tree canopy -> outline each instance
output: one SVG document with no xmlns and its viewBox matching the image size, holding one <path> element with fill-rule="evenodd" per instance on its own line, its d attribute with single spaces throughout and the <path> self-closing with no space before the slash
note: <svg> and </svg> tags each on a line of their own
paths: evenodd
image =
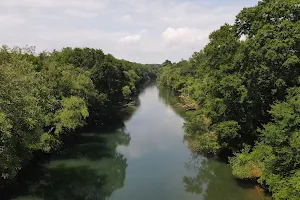
<svg viewBox="0 0 300 200">
<path fill-rule="evenodd" d="M 299 136 L 298 118 L 300 73 L 300 9 L 298 0 L 263 0 L 253 7 L 243 9 L 237 16 L 234 25 L 226 24 L 210 34 L 208 43 L 202 51 L 194 53 L 189 60 L 176 63 L 165 62 L 158 76 L 159 84 L 170 87 L 197 101 L 201 108 L 194 112 L 189 113 L 185 127 L 188 132 L 198 139 L 194 145 L 197 150 L 209 153 L 218 153 L 225 149 L 231 151 L 234 155 L 230 160 L 235 175 L 240 178 L 259 178 L 259 182 L 268 186 L 275 199 L 298 199 L 300 192 L 299 182 L 300 178 L 299 173 L 299 148 L 300 143 Z"/>
<path fill-rule="evenodd" d="M 130 101 L 130 97 L 136 95 L 143 86 L 156 72 L 158 66 L 144 65 L 116 59 L 111 55 L 105 55 L 100 49 L 80 48 L 65 48 L 60 51 L 44 52 L 36 54 L 33 48 L 10 48 L 3 46 L 0 50 L 0 143 L 0 183 L 15 177 L 19 170 L 31 159 L 34 152 L 39 151 L 49 152 L 61 146 L 61 136 L 69 133 L 90 122 L 94 124 L 102 124 L 111 121 L 113 117 L 118 117 L 122 105 Z"/>
</svg>

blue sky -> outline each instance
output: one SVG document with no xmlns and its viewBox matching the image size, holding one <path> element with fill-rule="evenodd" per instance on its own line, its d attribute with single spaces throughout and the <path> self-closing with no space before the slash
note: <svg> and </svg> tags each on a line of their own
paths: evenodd
<svg viewBox="0 0 300 200">
<path fill-rule="evenodd" d="M 167 59 L 176 61 L 189 58 L 193 52 L 201 50 L 208 41 L 208 36 L 210 32 L 217 29 L 225 23 L 233 24 L 236 14 L 244 7 L 252 6 L 257 4 L 257 0 L 158 0 L 0 0 L 0 44 L 5 44 L 11 46 L 36 46 L 37 51 L 45 50 L 60 49 L 67 46 L 74 47 L 87 47 L 100 48 L 106 53 L 112 53 L 115 57 L 143 63 L 161 63 Z"/>
</svg>

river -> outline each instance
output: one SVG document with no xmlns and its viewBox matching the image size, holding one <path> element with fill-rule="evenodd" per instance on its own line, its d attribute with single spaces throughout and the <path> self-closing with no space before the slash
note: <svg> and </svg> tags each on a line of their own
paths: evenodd
<svg viewBox="0 0 300 200">
<path fill-rule="evenodd" d="M 170 90 L 164 89 L 158 89 L 154 84 L 144 90 L 139 96 L 140 104 L 132 116 L 122 125 L 105 130 L 97 129 L 80 134 L 73 138 L 72 144 L 51 158 L 48 162 L 44 163 L 37 168 L 32 168 L 31 172 L 27 172 L 26 180 L 20 180 L 20 184 L 10 195 L 10 199 L 27 200 L 102 200 L 106 199 L 113 200 L 260 200 L 266 198 L 261 196 L 256 188 L 238 181 L 232 176 L 230 167 L 226 164 L 215 159 L 192 154 L 188 148 L 184 136 L 183 124 L 184 120 L 180 115 L 180 110 L 176 110 L 170 105 L 178 100 Z"/>
</svg>

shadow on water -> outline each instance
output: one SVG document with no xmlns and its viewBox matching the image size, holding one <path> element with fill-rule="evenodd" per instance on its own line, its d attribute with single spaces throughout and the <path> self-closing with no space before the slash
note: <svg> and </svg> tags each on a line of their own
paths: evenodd
<svg viewBox="0 0 300 200">
<path fill-rule="evenodd" d="M 99 126 L 89 126 L 75 134 L 69 135 L 64 139 L 64 146 L 58 153 L 54 153 L 47 155 L 48 159 L 41 159 L 37 158 L 30 163 L 30 165 L 21 172 L 16 183 L 7 189 L 6 194 L 0 193 L 0 200 L 8 200 L 12 199 L 23 200 L 103 200 L 114 197 L 113 192 L 124 187 L 126 171 L 128 165 L 126 157 L 116 150 L 120 146 L 126 146 L 135 144 L 139 147 L 148 143 L 140 143 L 139 137 L 134 137 L 141 134 L 140 129 L 137 129 L 137 135 L 132 129 L 132 141 L 130 135 L 125 129 L 124 121 L 128 120 L 134 112 L 133 108 L 124 112 L 124 116 L 116 120 L 111 120 L 111 124 Z M 160 200 L 164 194 L 171 198 L 171 193 L 182 195 L 187 198 L 180 199 L 193 199 L 189 197 L 205 200 L 254 200 L 261 199 L 254 186 L 243 185 L 234 178 L 231 172 L 231 168 L 227 164 L 212 157 L 205 156 L 195 156 L 186 163 L 186 159 L 181 160 L 177 153 L 173 158 L 173 145 L 168 149 L 161 150 L 149 157 L 145 156 L 140 160 L 128 159 L 130 163 L 129 172 L 127 172 L 127 186 L 131 179 L 133 184 L 129 185 L 133 190 L 128 190 L 130 198 L 119 197 L 119 199 L 135 199 L 132 191 L 135 191 L 142 196 L 146 194 L 145 199 L 155 193 Z M 176 104 L 180 101 L 170 89 L 159 89 L 159 100 L 166 106 L 171 106 Z M 178 193 L 171 189 L 166 189 L 158 184 L 165 183 L 171 187 L 175 187 L 182 188 L 182 192 L 178 188 Z M 182 171 L 172 166 L 173 162 L 177 163 L 178 160 L 180 164 L 185 163 Z M 141 170 L 142 175 L 146 174 L 147 179 L 142 180 L 137 176 L 136 170 Z M 170 156 L 169 161 L 168 159 L 158 160 L 158 154 Z M 180 116 L 184 116 L 184 111 L 174 108 L 175 112 Z M 154 163 L 159 165 L 161 169 L 153 168 L 148 163 Z M 166 181 L 175 177 L 178 175 L 178 179 L 170 184 Z M 165 173 L 170 171 L 170 166 L 175 169 L 169 175 Z M 145 185 L 145 190 L 140 189 L 139 185 Z M 171 124 L 163 124 L 161 128 L 167 126 L 171 127 Z M 168 168 L 166 171 L 162 166 L 165 164 Z M 149 112 L 145 112 L 143 115 L 149 116 Z M 175 142 L 177 151 L 179 145 Z M 151 141 L 152 137 L 146 137 Z M 175 130 L 170 129 L 170 133 Z M 147 161 L 146 164 L 141 161 Z M 145 191 L 151 191 L 147 194 Z"/>
<path fill-rule="evenodd" d="M 186 113 L 184 109 L 179 106 L 177 106 L 178 104 L 184 102 L 178 96 L 178 94 L 169 88 L 162 87 L 158 90 L 159 93 L 159 97 L 160 101 L 164 104 L 168 106 L 171 106 L 173 111 L 178 115 L 183 118 L 187 117 L 186 116 Z"/>
<path fill-rule="evenodd" d="M 27 199 L 62 200 L 103 200 L 110 196 L 115 190 L 123 187 L 124 183 L 127 164 L 126 158 L 115 150 L 118 145 L 128 145 L 130 141 L 130 135 L 122 129 L 118 129 L 113 132 L 96 131 L 75 135 L 68 141 L 73 143 L 57 154 L 52 156 L 50 160 L 40 163 L 32 164 L 20 174 L 18 184 L 10 188 L 9 196 L 0 196 L 0 199 L 18 199 L 23 200 Z"/>
<path fill-rule="evenodd" d="M 261 196 L 261 199 L 266 200 L 270 200 L 272 199 L 272 195 L 266 188 L 262 188 L 261 185 L 258 184 L 257 179 L 253 179 L 249 180 L 249 179 L 246 180 L 236 179 L 237 184 L 242 188 L 247 189 L 247 190 L 255 188 L 257 193 Z"/>
<path fill-rule="evenodd" d="M 193 158 L 190 162 L 186 163 L 186 168 L 189 170 L 193 170 L 197 171 L 197 176 L 184 176 L 183 181 L 186 192 L 195 194 L 202 195 L 203 199 L 208 200 L 222 199 L 223 200 L 238 200 L 243 199 L 252 200 L 261 199 L 260 195 L 256 187 L 257 183 L 249 182 L 245 182 L 239 181 L 233 177 L 231 172 L 231 168 L 223 163 L 218 161 L 217 159 L 209 158 L 199 156 Z"/>
<path fill-rule="evenodd" d="M 112 117 L 106 120 L 105 124 L 98 124 L 92 125 L 90 124 L 73 134 L 67 135 L 63 138 L 63 147 L 57 152 L 52 152 L 51 154 L 39 153 L 35 157 L 19 174 L 16 181 L 0 192 L 0 200 L 9 200 L 13 199 L 24 200 L 33 200 L 37 199 L 52 200 L 103 200 L 108 198 L 116 190 L 123 187 L 126 173 L 127 164 L 127 160 L 121 153 L 117 152 L 118 145 L 128 146 L 131 139 L 130 134 L 125 131 L 125 122 L 131 118 L 140 105 L 140 101 L 137 96 L 135 99 L 135 107 L 128 107 L 123 109 Z M 149 84 L 151 87 L 155 81 Z"/>
<path fill-rule="evenodd" d="M 185 169 L 192 174 L 182 177 L 182 181 L 184 186 L 185 192 L 192 194 L 199 195 L 200 199 L 211 200 L 216 200 L 220 199 L 225 200 L 255 200 L 262 199 L 269 200 L 271 199 L 269 195 L 264 193 L 256 181 L 242 181 L 235 178 L 232 174 L 232 170 L 228 163 L 228 156 L 232 156 L 232 152 L 223 149 L 217 157 L 214 155 L 193 155 L 189 161 L 185 163 Z M 171 106 L 176 113 L 184 119 L 186 116 L 186 112 L 176 105 L 182 103 L 182 101 L 175 92 L 167 88 L 159 88 L 159 94 L 160 100 L 165 104 Z M 190 142 L 185 136 L 184 139 L 186 143 Z"/>
</svg>

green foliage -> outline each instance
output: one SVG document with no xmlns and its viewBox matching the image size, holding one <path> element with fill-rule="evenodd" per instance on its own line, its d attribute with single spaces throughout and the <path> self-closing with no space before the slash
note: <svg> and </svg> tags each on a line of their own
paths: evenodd
<svg viewBox="0 0 300 200">
<path fill-rule="evenodd" d="M 219 151 L 221 147 L 218 142 L 217 139 L 216 134 L 213 132 L 206 132 L 199 135 L 196 135 L 192 137 L 188 138 L 189 143 L 189 147 L 193 152 L 197 153 L 199 152 L 207 154 L 213 154 Z"/>
<path fill-rule="evenodd" d="M 194 112 L 192 112 L 187 115 L 187 120 L 184 125 L 185 129 L 188 133 L 194 134 L 198 134 L 200 133 L 209 131 L 209 127 L 210 123 L 206 123 L 205 119 L 203 115 L 201 117 L 201 113 L 198 111 Z"/>
<path fill-rule="evenodd" d="M 214 130 L 216 131 L 219 143 L 224 147 L 231 148 L 231 149 L 235 148 L 239 148 L 234 146 L 238 145 L 237 140 L 238 142 L 241 136 L 239 133 L 240 129 L 240 127 L 236 121 L 223 121 L 225 122 L 221 122 L 215 125 Z"/>
<path fill-rule="evenodd" d="M 75 129 L 79 126 L 83 126 L 84 119 L 89 115 L 88 109 L 86 103 L 83 99 L 73 96 L 70 97 L 62 99 L 61 104 L 62 108 L 57 111 L 54 115 L 54 118 L 56 122 L 55 125 L 56 125 L 55 130 L 56 133 L 59 133 L 63 131 L 63 128 L 70 129 Z"/>
<path fill-rule="evenodd" d="M 200 110 L 189 114 L 185 127 L 188 133 L 195 136 L 202 147 L 196 148 L 205 152 L 213 152 L 217 149 L 227 149 L 236 154 L 230 161 L 235 175 L 240 178 L 260 178 L 261 183 L 268 185 L 275 199 L 297 199 L 296 194 L 300 194 L 298 184 L 293 181 L 300 178 L 297 170 L 299 166 L 299 106 L 300 48 L 300 13 L 299 0 L 262 0 L 256 6 L 244 9 L 237 15 L 235 23 L 231 25 L 226 24 L 215 31 L 209 37 L 210 41 L 202 51 L 193 54 L 189 61 L 182 61 L 178 63 L 164 62 L 158 78 L 159 84 L 184 93 L 194 99 L 200 106 Z M 204 117 L 210 122 L 205 124 Z M 210 135 L 214 135 L 215 139 L 211 140 Z M 240 40 L 243 35 L 246 40 Z M 205 144 L 210 141 L 212 145 Z M 249 147 L 244 150 L 245 146 Z"/>
<path fill-rule="evenodd" d="M 275 104 L 272 108 L 271 113 L 273 117 L 273 121 L 265 125 L 262 131 L 262 142 L 272 148 L 272 159 L 268 159 L 266 163 L 266 168 L 260 180 L 260 181 L 265 182 L 270 186 L 270 190 L 274 192 L 274 196 L 278 199 L 284 199 L 288 198 L 295 199 L 299 196 L 300 191 L 299 184 L 300 151 L 300 135 L 299 131 L 300 127 L 300 88 L 292 88 L 288 90 L 288 95 L 285 102 Z"/>
<path fill-rule="evenodd" d="M 61 51 L 45 52 L 36 55 L 33 48 L 17 48 L 11 49 L 4 45 L 0 50 L 0 176 L 0 185 L 4 180 L 14 178 L 18 172 L 32 157 L 34 152 L 39 151 L 49 152 L 58 148 L 61 143 L 61 135 L 69 133 L 86 124 L 85 122 L 104 123 L 115 115 L 120 115 L 121 104 L 126 103 L 126 98 L 134 94 L 148 78 L 149 74 L 155 74 L 158 67 L 148 66 L 117 59 L 110 55 L 105 55 L 101 50 L 85 48 L 65 48 Z"/>
<path fill-rule="evenodd" d="M 15 175 L 21 166 L 21 162 L 20 157 L 26 160 L 30 151 L 30 147 L 38 140 L 40 135 L 43 131 L 43 116 L 45 116 L 44 110 L 39 100 L 41 87 L 38 82 L 38 74 L 33 71 L 34 67 L 30 62 L 17 55 L 18 51 L 13 50 L 9 57 L 9 62 L 6 60 L 1 60 L 0 71 L 0 118 L 1 129 L 0 140 L 0 166 L 2 178 L 8 178 Z M 0 50 L 2 55 L 8 54 L 6 47 L 5 49 Z"/>
<path fill-rule="evenodd" d="M 265 163 L 266 159 L 272 159 L 271 154 L 272 156 L 272 150 L 273 149 L 268 146 L 262 144 L 258 144 L 254 150 L 250 152 L 250 148 L 248 147 L 244 149 L 239 153 L 235 154 L 235 156 L 230 158 L 229 160 L 233 170 L 233 173 L 236 177 L 244 179 L 250 179 L 257 178 L 261 176 L 265 169 Z"/>
<path fill-rule="evenodd" d="M 300 165 L 300 136 L 299 132 L 300 124 L 300 88 L 292 88 L 288 90 L 288 96 L 286 97 L 286 101 L 278 103 L 272 106 L 271 113 L 273 117 L 273 121 L 266 124 L 262 130 L 261 142 L 254 147 L 253 151 L 243 152 L 236 155 L 238 156 L 231 159 L 231 164 L 233 167 L 233 172 L 237 177 L 246 178 L 260 177 L 259 181 L 268 185 L 270 190 L 272 191 L 276 199 L 297 199 L 300 191 L 299 184 L 299 171 L 298 169 Z M 254 166 L 260 169 L 260 173 L 255 177 L 251 171 L 251 166 Z"/>
<path fill-rule="evenodd" d="M 123 96 L 126 98 L 130 98 L 129 97 L 131 93 L 130 87 L 128 86 L 124 86 L 122 89 Z"/>
</svg>

